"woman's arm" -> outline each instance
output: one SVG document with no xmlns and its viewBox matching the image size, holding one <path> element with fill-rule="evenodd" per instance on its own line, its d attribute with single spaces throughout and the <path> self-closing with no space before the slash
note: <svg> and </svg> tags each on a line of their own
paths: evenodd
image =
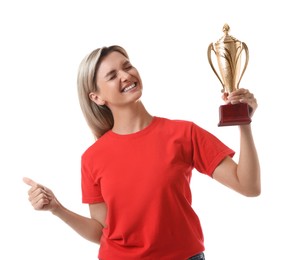
<svg viewBox="0 0 284 260">
<path fill-rule="evenodd" d="M 258 196 L 261 192 L 260 169 L 259 161 L 257 152 L 254 141 L 252 132 L 251 125 L 239 125 L 240 133 L 240 154 L 238 163 L 235 163 L 230 157 L 226 157 L 217 167 L 213 173 L 213 178 L 225 185 L 246 196 Z M 257 102 L 253 95 L 248 90 L 244 89 L 239 89 L 228 96 L 224 96 L 224 100 L 233 104 L 239 102 L 244 102 L 249 104 L 251 108 L 251 117 L 257 108 Z"/>
<path fill-rule="evenodd" d="M 105 216 L 106 212 L 106 207 L 101 205 L 105 203 L 93 204 L 90 208 L 92 218 L 88 218 L 75 213 L 67 209 L 61 205 L 51 190 L 44 186 L 39 184 L 28 178 L 24 178 L 23 181 L 31 187 L 28 192 L 29 198 L 30 201 L 35 210 L 44 210 L 52 212 L 56 216 L 58 217 L 68 225 L 80 235 L 86 239 L 90 241 L 95 243 L 99 243 L 101 238 L 104 221 L 102 218 L 98 219 L 93 218 L 93 216 Z"/>
</svg>

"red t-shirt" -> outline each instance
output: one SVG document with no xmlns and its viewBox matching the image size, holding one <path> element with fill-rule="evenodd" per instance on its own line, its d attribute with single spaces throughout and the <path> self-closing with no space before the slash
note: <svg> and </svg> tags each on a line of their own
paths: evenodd
<svg viewBox="0 0 284 260">
<path fill-rule="evenodd" d="M 103 230 L 99 253 L 99 260 L 184 260 L 204 250 L 203 235 L 199 220 L 191 206 L 192 199 L 189 185 L 193 168 L 204 174 L 211 175 L 216 167 L 226 155 L 233 156 L 234 152 L 214 136 L 192 122 L 154 117 L 150 125 L 142 130 L 133 134 L 121 135 L 108 131 L 91 146 L 85 152 L 82 156 L 82 201 L 89 204 L 105 202 L 107 206 L 107 213 L 106 226 Z"/>
</svg>

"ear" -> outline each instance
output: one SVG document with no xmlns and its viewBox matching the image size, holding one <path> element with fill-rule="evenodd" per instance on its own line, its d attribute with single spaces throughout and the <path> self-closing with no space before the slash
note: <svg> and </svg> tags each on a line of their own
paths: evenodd
<svg viewBox="0 0 284 260">
<path fill-rule="evenodd" d="M 89 95 L 89 98 L 98 105 L 100 106 L 105 105 L 105 102 L 100 96 L 93 92 L 92 91 Z"/>
</svg>

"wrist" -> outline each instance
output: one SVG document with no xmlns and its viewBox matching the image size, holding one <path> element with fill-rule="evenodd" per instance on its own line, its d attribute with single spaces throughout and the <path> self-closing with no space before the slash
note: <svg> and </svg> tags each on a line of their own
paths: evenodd
<svg viewBox="0 0 284 260">
<path fill-rule="evenodd" d="M 64 207 L 59 203 L 60 202 L 56 200 L 51 210 L 50 210 L 53 215 L 59 215 L 62 210 L 64 210 Z"/>
</svg>

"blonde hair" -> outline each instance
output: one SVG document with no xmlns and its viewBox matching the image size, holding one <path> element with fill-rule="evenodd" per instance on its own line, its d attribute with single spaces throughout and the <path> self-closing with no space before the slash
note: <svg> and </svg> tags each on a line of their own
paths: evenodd
<svg viewBox="0 0 284 260">
<path fill-rule="evenodd" d="M 78 93 L 79 101 L 82 111 L 87 123 L 90 128 L 96 139 L 100 138 L 103 134 L 113 128 L 114 122 L 113 116 L 111 111 L 108 107 L 104 105 L 102 106 L 98 105 L 90 99 L 89 94 L 93 92 L 99 91 L 98 87 L 96 83 L 96 74 L 102 58 L 106 56 L 110 53 L 115 51 L 119 52 L 127 58 L 128 58 L 127 52 L 121 47 L 117 45 L 113 45 L 108 47 L 104 47 L 96 49 L 89 54 L 85 56 L 85 57 L 80 64 L 78 72 L 77 81 Z"/>
</svg>

